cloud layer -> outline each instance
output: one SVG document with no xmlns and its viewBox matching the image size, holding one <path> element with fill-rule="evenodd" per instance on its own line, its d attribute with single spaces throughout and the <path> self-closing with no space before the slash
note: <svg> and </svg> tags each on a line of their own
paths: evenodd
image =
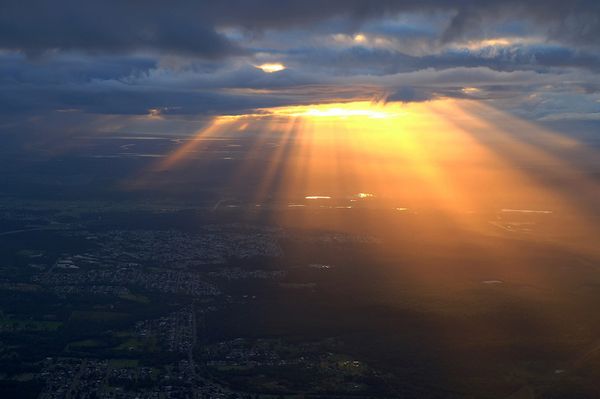
<svg viewBox="0 0 600 399">
<path fill-rule="evenodd" d="M 422 101 L 437 97 L 468 97 L 490 102 L 531 119 L 550 120 L 558 118 L 597 120 L 599 102 L 600 38 L 600 2 L 592 0 L 559 1 L 423 0 L 331 0 L 327 1 L 299 0 L 144 1 L 124 1 L 26 0 L 0 3 L 0 115 L 4 115 L 0 132 L 31 125 L 48 116 L 75 112 L 93 118 L 107 115 L 127 117 L 151 115 L 167 118 L 198 118 L 221 113 L 242 113 L 257 108 L 280 105 L 368 98 L 408 101 Z M 284 63 L 288 69 L 275 73 L 265 73 L 254 66 L 274 62 Z"/>
</svg>

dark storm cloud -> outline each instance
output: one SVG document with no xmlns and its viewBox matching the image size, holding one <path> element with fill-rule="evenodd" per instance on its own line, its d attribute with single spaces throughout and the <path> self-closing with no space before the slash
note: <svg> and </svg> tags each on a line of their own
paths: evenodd
<svg viewBox="0 0 600 399">
<path fill-rule="evenodd" d="M 578 0 L 568 1 L 558 0 L 536 1 L 484 1 L 457 1 L 457 13 L 452 19 L 443 36 L 443 41 L 449 41 L 483 33 L 499 22 L 521 20 L 530 22 L 532 30 L 538 29 L 540 33 L 551 39 L 579 45 L 599 45 L 600 29 L 600 2 L 593 0 Z"/>
<path fill-rule="evenodd" d="M 41 0 L 26 0 L 17 2 L 3 1 L 0 5 L 0 47 L 8 49 L 18 49 L 34 55 L 49 50 L 81 50 L 93 52 L 125 52 L 139 50 L 151 50 L 216 57 L 241 52 L 240 48 L 215 31 L 211 21 L 205 18 L 201 3 L 181 2 L 180 7 L 175 7 L 175 2 L 138 1 L 88 1 L 66 0 L 49 1 Z"/>
<path fill-rule="evenodd" d="M 337 73 L 352 75 L 359 74 L 383 75 L 415 71 L 428 68 L 439 70 L 461 67 L 485 67 L 498 71 L 533 70 L 540 72 L 546 72 L 554 68 L 583 68 L 595 71 L 600 70 L 600 56 L 595 53 L 554 46 L 541 45 L 527 46 L 493 47 L 488 47 L 476 50 L 470 50 L 466 48 L 447 49 L 438 53 L 419 56 L 415 56 L 391 49 L 356 46 L 344 49 L 312 48 L 295 49 L 289 53 L 290 60 L 294 61 L 300 64 L 311 64 L 313 69 L 321 67 Z"/>
<path fill-rule="evenodd" d="M 409 86 L 404 86 L 406 87 L 401 87 L 392 92 L 391 94 L 385 97 L 385 101 L 416 102 L 425 101 L 431 99 L 436 95 L 430 90 L 421 88 L 417 88 Z"/>
<path fill-rule="evenodd" d="M 147 115 L 151 109 L 159 110 L 166 115 L 183 114 L 187 115 L 237 113 L 251 110 L 257 107 L 265 107 L 283 104 L 291 100 L 276 95 L 252 96 L 213 92 L 212 91 L 174 90 L 143 87 L 130 87 L 120 84 L 98 85 L 91 84 L 65 87 L 52 86 L 31 88 L 26 90 L 18 86 L 6 87 L 0 93 L 0 114 L 29 114 L 32 110 L 37 114 L 42 114 L 50 112 L 76 112 L 117 115 Z"/>
<path fill-rule="evenodd" d="M 62 84 L 83 83 L 95 80 L 118 79 L 127 79 L 144 74 L 157 66 L 157 61 L 153 58 L 137 56 L 118 57 L 114 56 L 100 56 L 92 57 L 70 56 L 53 57 L 52 59 L 38 60 L 31 62 L 20 54 L 0 55 L 0 83 L 7 84 L 14 84 L 19 83 L 31 85 L 46 85 L 51 83 Z"/>
<path fill-rule="evenodd" d="M 120 0 L 88 1 L 72 0 L 29 0 L 13 1 L 5 0 L 0 3 L 0 48 L 21 50 L 33 54 L 51 50 L 74 50 L 114 52 L 149 50 L 209 57 L 217 57 L 242 52 L 243 43 L 235 43 L 219 32 L 219 27 L 237 27 L 257 31 L 271 28 L 286 29 L 293 27 L 307 28 L 314 24 L 335 18 L 347 19 L 350 27 L 369 19 L 406 12 L 428 13 L 445 12 L 451 16 L 440 40 L 450 41 L 467 36 L 486 35 L 493 24 L 512 18 L 529 22 L 534 28 L 557 40 L 596 45 L 600 36 L 600 2 L 593 0 L 560 1 L 556 0 L 505 1 L 473 0 L 444 1 L 440 0 L 317 0 L 241 0 L 195 1 L 189 0 L 167 1 L 148 0 L 143 2 Z"/>
</svg>

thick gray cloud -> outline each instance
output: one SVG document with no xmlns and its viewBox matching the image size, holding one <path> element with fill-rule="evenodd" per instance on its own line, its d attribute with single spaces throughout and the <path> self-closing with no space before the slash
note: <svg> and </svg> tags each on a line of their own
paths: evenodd
<svg viewBox="0 0 600 399">
<path fill-rule="evenodd" d="M 289 59 L 300 64 L 311 64 L 315 69 L 319 67 L 329 69 L 339 74 L 365 74 L 382 75 L 413 71 L 427 68 L 444 69 L 459 67 L 487 67 L 497 71 L 536 70 L 542 72 L 546 72 L 553 68 L 564 68 L 573 67 L 589 69 L 595 71 L 600 70 L 600 55 L 593 52 L 580 51 L 558 46 L 536 45 L 534 46 L 511 46 L 500 48 L 490 47 L 474 50 L 464 49 L 448 49 L 441 52 L 422 56 L 415 56 L 391 49 L 356 46 L 343 49 L 317 48 L 312 47 L 292 50 L 289 55 Z"/>
<path fill-rule="evenodd" d="M 203 11 L 202 3 L 187 1 L 177 6 L 170 2 L 144 1 L 87 1 L 65 0 L 52 1 L 38 0 L 4 1 L 0 3 L 0 48 L 17 49 L 34 55 L 51 50 L 81 50 L 91 52 L 127 52 L 139 50 L 150 50 L 215 57 L 238 53 L 242 51 L 239 47 L 214 30 L 214 27 Z"/>
<path fill-rule="evenodd" d="M 595 0 L 531 0 L 527 1 L 507 0 L 502 1 L 480 0 L 326 0 L 223 0 L 217 1 L 179 0 L 169 1 L 147 0 L 143 2 L 122 0 L 87 1 L 69 0 L 29 0 L 13 1 L 5 0 L 0 3 L 0 48 L 21 50 L 33 54 L 51 50 L 73 50 L 118 52 L 140 50 L 154 50 L 162 52 L 189 54 L 207 57 L 216 57 L 243 52 L 243 43 L 234 43 L 218 31 L 219 27 L 238 27 L 250 30 L 306 28 L 317 23 L 337 18 L 347 19 L 349 28 L 367 20 L 409 12 L 424 13 L 443 12 L 449 15 L 448 23 L 439 39 L 449 41 L 470 36 L 485 36 L 494 25 L 509 20 L 523 21 L 532 24 L 531 28 L 546 34 L 549 38 L 582 44 L 597 45 L 600 34 L 600 3 Z"/>
</svg>

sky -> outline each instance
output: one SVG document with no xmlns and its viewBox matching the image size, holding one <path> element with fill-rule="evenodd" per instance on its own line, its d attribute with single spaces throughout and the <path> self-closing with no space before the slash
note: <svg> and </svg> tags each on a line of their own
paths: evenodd
<svg viewBox="0 0 600 399">
<path fill-rule="evenodd" d="M 596 130 L 600 123 L 600 2 L 596 0 L 452 0 L 326 0 L 282 0 L 158 1 L 0 0 L 0 140 L 20 138 L 89 132 L 151 132 L 188 134 L 214 115 L 240 115 L 271 107 L 350 101 L 399 102 L 421 102 L 444 98 L 470 98 L 536 123 L 586 124 Z"/>
</svg>

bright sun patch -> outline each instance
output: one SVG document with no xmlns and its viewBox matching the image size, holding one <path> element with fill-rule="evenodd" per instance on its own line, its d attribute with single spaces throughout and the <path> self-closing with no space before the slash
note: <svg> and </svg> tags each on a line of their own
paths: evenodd
<svg viewBox="0 0 600 399">
<path fill-rule="evenodd" d="M 255 67 L 262 70 L 263 72 L 268 73 L 273 73 L 282 71 L 286 69 L 285 65 L 281 63 L 265 63 L 260 65 L 256 65 Z"/>
<path fill-rule="evenodd" d="M 342 103 L 320 104 L 280 107 L 272 108 L 264 110 L 267 115 L 294 117 L 317 118 L 331 118 L 336 119 L 357 118 L 382 119 L 400 116 L 401 113 L 397 106 L 376 104 L 366 101 L 360 101 L 356 102 Z"/>
</svg>

